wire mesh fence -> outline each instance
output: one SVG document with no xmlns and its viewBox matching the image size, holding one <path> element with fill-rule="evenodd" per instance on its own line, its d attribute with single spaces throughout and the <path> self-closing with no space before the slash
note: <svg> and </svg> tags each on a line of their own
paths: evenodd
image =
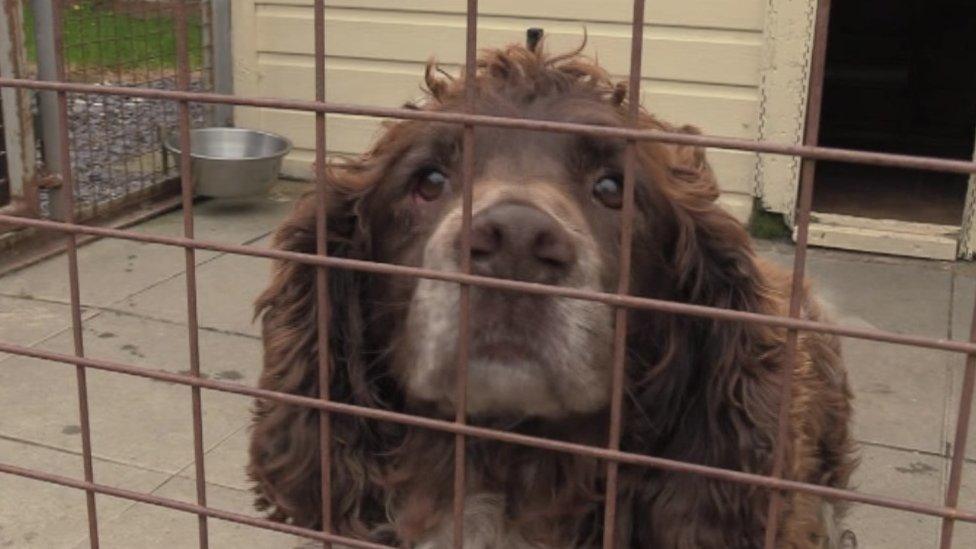
<svg viewBox="0 0 976 549">
<path fill-rule="evenodd" d="M 604 548 L 616 547 L 614 522 L 618 466 L 625 464 L 693 474 L 772 490 L 765 547 L 775 548 L 782 492 L 790 491 L 908 511 L 942 518 L 941 548 L 952 546 L 953 525 L 958 521 L 976 522 L 976 510 L 960 508 L 958 498 L 976 380 L 976 330 L 968 341 L 952 341 L 867 328 L 836 325 L 802 319 L 800 313 L 815 160 L 831 160 L 961 173 L 976 173 L 976 163 L 824 148 L 816 144 L 830 0 L 820 0 L 805 143 L 794 145 L 637 129 L 633 125 L 621 128 L 472 114 L 473 92 L 467 92 L 465 112 L 435 112 L 330 103 L 325 96 L 325 1 L 315 0 L 316 101 L 247 98 L 193 91 L 194 64 L 189 39 L 196 2 L 175 2 L 177 73 L 173 89 L 121 82 L 111 86 L 72 75 L 68 62 L 59 68 L 57 82 L 0 78 L 0 86 L 51 91 L 58 94 L 61 125 L 70 125 L 74 97 L 88 97 L 107 105 L 111 101 L 167 102 L 176 114 L 182 151 L 188 149 L 193 118 L 192 103 L 271 107 L 315 113 L 318 204 L 317 225 L 325 228 L 326 112 L 438 122 L 463 125 L 464 235 L 470 229 L 474 126 L 479 125 L 621 138 L 627 141 L 631 165 L 638 141 L 659 141 L 802 157 L 804 162 L 797 219 L 797 242 L 789 316 L 777 316 L 708 307 L 628 295 L 627 268 L 612 293 L 490 278 L 470 274 L 470 235 L 462 236 L 462 272 L 447 272 L 327 256 L 324 230 L 317 231 L 318 255 L 209 242 L 194 238 L 192 188 L 188 156 L 178 167 L 182 182 L 184 233 L 180 238 L 79 225 L 72 207 L 64 221 L 28 219 L 0 215 L 0 222 L 64 233 L 68 243 L 68 265 L 75 353 L 71 355 L 43 351 L 14 343 L 0 342 L 0 351 L 76 366 L 84 462 L 83 481 L 1 463 L 0 472 L 82 489 L 87 495 L 91 546 L 98 547 L 97 493 L 158 505 L 199 515 L 199 546 L 208 547 L 207 519 L 216 518 L 352 547 L 384 547 L 377 544 L 337 535 L 330 526 L 329 438 L 321 437 L 323 531 L 316 531 L 207 507 L 201 436 L 200 393 L 202 389 L 227 392 L 310 408 L 319 411 L 322 431 L 327 433 L 331 414 L 344 414 L 436 430 L 455 435 L 454 547 L 462 547 L 465 494 L 465 443 L 470 436 L 602 459 L 606 464 Z M 465 288 L 475 286 L 595 301 L 615 306 L 617 333 L 626 333 L 626 311 L 631 308 L 780 327 L 788 331 L 787 352 L 794 354 L 799 332 L 821 332 L 856 338 L 949 351 L 967 355 L 947 492 L 942 506 L 785 479 L 783 464 L 792 368 L 784 368 L 780 396 L 782 403 L 773 470 L 757 474 L 620 451 L 619 441 L 624 359 L 622 338 L 616 338 L 608 446 L 594 447 L 469 425 L 462 403 L 453 422 L 331 401 L 325 389 L 317 399 L 200 377 L 194 252 L 199 249 L 304 263 L 318 268 L 319 335 L 329 333 L 325 282 L 328 269 L 350 269 L 374 274 L 415 277 L 454 282 Z M 87 358 L 84 353 L 76 240 L 79 234 L 124 239 L 184 248 L 186 255 L 190 374 L 173 374 L 127 364 Z M 88 368 L 166 381 L 191 387 L 198 499 L 191 503 L 111 487 L 93 476 L 86 376 Z M 645 1 L 634 1 L 630 85 L 638 88 Z M 633 213 L 633 167 L 625 169 L 622 250 L 629 250 Z M 468 0 L 466 59 L 467 74 L 474 74 L 478 13 L 478 0 Z M 461 344 L 456 402 L 464 403 L 467 357 Z M 459 323 L 461 343 L 468 337 L 469 297 L 462 291 Z M 329 364 L 324 352 L 320 354 L 320 387 L 328 387 Z M 64 182 L 69 182 L 82 165 L 75 160 L 62 166 Z M 64 132 L 60 145 L 66 155 L 75 152 L 74 136 Z M 94 116 L 95 109 L 86 104 L 84 116 Z M 631 124 L 636 116 L 636 101 L 630 109 Z M 61 18 L 56 16 L 55 32 L 60 31 Z"/>
<path fill-rule="evenodd" d="M 119 96 L 106 96 L 95 93 L 72 93 L 68 98 L 68 121 L 75 186 L 76 204 L 80 218 L 90 218 L 161 191 L 161 184 L 174 178 L 178 174 L 165 155 L 161 141 L 179 125 L 176 109 L 172 103 Z M 138 0 L 78 0 L 56 3 L 62 23 L 61 47 L 55 52 L 65 67 L 65 81 L 175 91 L 177 75 L 175 2 Z M 186 5 L 190 90 L 212 91 L 212 50 L 209 23 L 213 17 L 210 0 L 196 0 Z M 24 17 L 28 35 L 28 59 L 43 63 L 37 54 L 37 37 L 45 34 L 45 24 L 38 25 L 33 3 L 26 3 Z M 191 123 L 197 127 L 207 124 L 208 108 L 196 104 L 191 111 Z M 50 191 L 41 193 L 41 213 L 50 215 Z M 58 113 L 41 110 L 39 116 L 56 117 Z"/>
</svg>

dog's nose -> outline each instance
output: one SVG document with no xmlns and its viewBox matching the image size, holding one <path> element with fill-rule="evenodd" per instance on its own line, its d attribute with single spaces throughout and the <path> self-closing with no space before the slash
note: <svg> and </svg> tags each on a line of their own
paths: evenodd
<svg viewBox="0 0 976 549">
<path fill-rule="evenodd" d="M 557 283 L 567 275 L 578 259 L 573 240 L 566 230 L 550 215 L 533 206 L 519 203 L 501 203 L 476 214 L 472 221 L 471 250 L 473 272 L 479 275 L 513 279 L 530 282 Z"/>
</svg>

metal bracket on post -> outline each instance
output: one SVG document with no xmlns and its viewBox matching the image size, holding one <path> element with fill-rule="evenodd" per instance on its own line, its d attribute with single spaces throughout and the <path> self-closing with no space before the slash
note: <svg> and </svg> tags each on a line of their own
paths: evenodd
<svg viewBox="0 0 976 549">
<path fill-rule="evenodd" d="M 54 9 L 58 9 L 61 4 L 50 0 L 31 0 L 31 5 L 34 15 L 34 22 L 37 57 L 37 70 L 39 80 L 57 81 L 57 70 L 58 56 L 62 53 L 55 51 L 54 32 Z M 61 174 L 63 159 L 61 158 L 60 143 L 59 109 L 57 92 L 42 91 L 38 93 L 39 112 L 41 120 L 41 137 L 44 163 L 47 172 L 53 174 Z M 54 219 L 67 219 L 65 194 L 74 190 L 62 185 L 52 193 L 51 212 Z"/>
</svg>

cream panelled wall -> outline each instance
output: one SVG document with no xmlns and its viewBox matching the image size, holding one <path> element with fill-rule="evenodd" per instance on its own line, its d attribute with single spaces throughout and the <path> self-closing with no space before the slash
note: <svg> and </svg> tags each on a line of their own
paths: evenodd
<svg viewBox="0 0 976 549">
<path fill-rule="evenodd" d="M 759 69 L 763 46 L 763 0 L 656 0 L 648 3 L 644 55 L 643 105 L 673 124 L 695 124 L 708 133 L 755 139 L 759 117 Z M 463 62 L 465 25 L 464 0 L 328 0 L 327 5 L 327 96 L 332 101 L 394 107 L 419 96 L 424 64 L 432 54 L 450 70 Z M 312 0 L 234 0 L 232 4 L 236 94 L 242 95 L 310 99 L 314 97 L 313 22 Z M 525 29 L 534 25 L 545 29 L 549 51 L 565 51 L 579 45 L 585 24 L 589 37 L 587 52 L 623 80 L 629 65 L 631 0 L 480 0 L 479 47 L 492 47 L 524 40 Z M 239 126 L 265 129 L 289 136 L 297 146 L 283 168 L 289 175 L 306 176 L 314 153 L 313 117 L 309 114 L 269 109 L 238 108 L 235 119 Z M 709 153 L 723 187 L 723 203 L 741 219 L 747 217 L 751 208 L 756 164 L 755 154 L 716 150 Z M 355 153 L 365 149 L 377 133 L 378 120 L 337 115 L 329 117 L 328 142 L 330 152 Z"/>
</svg>

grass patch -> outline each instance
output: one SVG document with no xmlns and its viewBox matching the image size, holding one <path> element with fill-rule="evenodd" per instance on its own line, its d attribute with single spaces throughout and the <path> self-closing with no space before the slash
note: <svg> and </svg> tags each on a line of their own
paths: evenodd
<svg viewBox="0 0 976 549">
<path fill-rule="evenodd" d="M 758 200 L 754 206 L 752 215 L 748 227 L 750 233 L 754 238 L 770 240 L 785 240 L 790 238 L 791 232 L 785 221 L 783 215 L 764 210 Z"/>
<path fill-rule="evenodd" d="M 63 40 L 67 64 L 70 69 L 104 69 L 114 71 L 169 68 L 176 67 L 176 21 L 170 13 L 153 11 L 148 13 L 128 13 L 124 10 L 117 10 L 103 0 L 80 0 L 67 4 L 63 14 Z M 199 68 L 203 62 L 203 29 L 202 18 L 199 13 L 190 13 L 188 19 L 188 47 L 190 54 L 191 68 Z M 33 13 L 29 3 L 25 2 L 24 13 L 27 56 L 29 61 L 36 62 L 36 46 Z"/>
</svg>

